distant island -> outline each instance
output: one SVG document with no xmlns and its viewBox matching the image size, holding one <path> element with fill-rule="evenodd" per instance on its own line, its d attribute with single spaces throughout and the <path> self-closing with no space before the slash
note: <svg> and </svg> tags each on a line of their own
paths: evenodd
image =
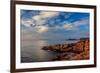
<svg viewBox="0 0 100 73">
<path fill-rule="evenodd" d="M 58 60 L 56 61 L 63 60 L 84 60 L 89 59 L 89 38 L 82 38 L 78 39 L 74 39 L 75 40 L 78 40 L 78 42 L 74 43 L 65 44 L 61 43 L 63 44 L 58 44 L 47 46 L 42 47 L 43 50 L 47 50 L 55 52 L 56 52 L 60 53 L 53 59 L 51 60 L 55 61 Z M 66 39 L 69 40 L 73 40 L 73 39 Z"/>
</svg>

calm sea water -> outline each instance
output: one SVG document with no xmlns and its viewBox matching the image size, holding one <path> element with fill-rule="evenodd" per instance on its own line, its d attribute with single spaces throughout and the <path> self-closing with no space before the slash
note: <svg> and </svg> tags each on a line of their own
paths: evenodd
<svg viewBox="0 0 100 73">
<path fill-rule="evenodd" d="M 54 59 L 57 55 L 59 53 L 55 52 L 49 51 L 41 49 L 44 45 L 45 46 L 57 44 L 61 44 L 70 43 L 77 42 L 77 40 L 66 40 L 68 41 L 62 40 L 22 40 L 21 45 L 21 62 L 41 62 L 48 61 L 52 61 L 52 59 Z"/>
</svg>

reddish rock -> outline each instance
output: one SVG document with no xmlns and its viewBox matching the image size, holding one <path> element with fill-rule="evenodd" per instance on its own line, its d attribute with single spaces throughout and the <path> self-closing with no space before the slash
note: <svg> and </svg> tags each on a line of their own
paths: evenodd
<svg viewBox="0 0 100 73">
<path fill-rule="evenodd" d="M 89 48 L 90 45 L 89 40 L 86 40 L 85 43 L 85 48 L 83 49 L 88 50 L 89 50 L 90 46 Z"/>
<path fill-rule="evenodd" d="M 75 43 L 67 44 L 58 44 L 49 46 L 45 46 L 41 49 L 47 50 L 56 51 L 56 52 L 60 52 L 58 56 L 54 59 L 52 60 L 84 60 L 89 59 L 89 47 L 90 43 L 89 45 L 89 39 L 85 38 L 86 39 L 79 39 L 81 40 Z"/>
<path fill-rule="evenodd" d="M 84 49 L 84 42 L 80 41 L 81 42 L 77 42 L 73 47 L 73 52 L 79 53 L 83 51 Z"/>
</svg>

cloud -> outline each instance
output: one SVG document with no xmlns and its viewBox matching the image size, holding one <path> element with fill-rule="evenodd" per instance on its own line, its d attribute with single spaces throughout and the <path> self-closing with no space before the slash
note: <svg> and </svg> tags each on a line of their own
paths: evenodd
<svg viewBox="0 0 100 73">
<path fill-rule="evenodd" d="M 59 25 L 55 25 L 53 28 L 57 29 L 66 30 L 77 30 L 77 27 L 72 24 L 74 23 L 69 22 L 66 20 L 64 21 L 59 23 Z"/>
<path fill-rule="evenodd" d="M 54 21 L 58 22 L 61 22 L 61 19 L 57 19 Z"/>
<path fill-rule="evenodd" d="M 29 19 L 22 19 L 21 22 L 21 24 L 27 27 L 34 26 L 35 24 L 34 25 L 33 20 Z"/>
<path fill-rule="evenodd" d="M 76 22 L 70 22 L 66 21 L 62 22 L 63 25 L 59 27 L 59 28 L 67 30 L 78 30 L 80 26 L 86 26 L 86 28 L 88 28 L 89 22 L 89 18 L 83 18 L 83 19 L 75 21 Z M 57 26 L 56 28 L 58 28 Z"/>
<path fill-rule="evenodd" d="M 67 20 L 70 16 L 71 18 L 71 15 L 74 13 L 68 13 L 64 16 Z"/>
<path fill-rule="evenodd" d="M 57 30 L 56 29 L 68 31 L 70 30 L 71 31 L 79 29 L 70 23 L 66 23 L 68 24 L 64 24 L 60 26 L 49 27 L 50 30 L 50 27 L 53 31 L 53 29 Z"/>
<path fill-rule="evenodd" d="M 33 16 L 32 18 L 35 22 L 35 23 L 37 26 L 42 25 L 46 23 L 46 19 L 44 19 L 39 15 L 35 15 L 37 16 Z"/>
<path fill-rule="evenodd" d="M 34 14 L 31 18 L 27 18 L 23 16 L 21 20 L 21 24 L 27 27 L 30 27 L 32 25 L 32 26 L 42 26 L 42 25 L 46 24 L 47 21 L 47 19 L 49 19 L 56 16 L 59 15 L 59 12 L 52 12 L 52 11 L 40 11 L 38 14 L 36 14 L 37 12 L 34 12 L 32 13 L 32 11 L 31 11 L 31 15 Z M 25 12 L 24 10 L 21 10 L 21 15 L 23 15 Z M 27 14 L 27 15 L 30 15 L 30 14 Z M 27 12 L 27 11 L 26 11 Z M 36 15 L 35 14 L 36 14 Z M 26 15 L 25 15 L 26 16 Z"/>
<path fill-rule="evenodd" d="M 49 19 L 58 15 L 59 15 L 59 12 L 52 12 L 46 11 L 42 11 L 38 14 L 40 15 L 33 16 L 32 19 L 35 20 L 36 25 L 41 25 L 45 24 L 48 18 L 49 18 Z"/>
<path fill-rule="evenodd" d="M 60 15 L 59 14 L 59 12 L 53 12 L 47 11 L 43 11 L 41 12 L 40 13 L 41 17 L 44 18 L 50 18 L 56 16 Z"/>
<path fill-rule="evenodd" d="M 65 31 L 69 30 L 67 31 L 71 30 L 70 31 L 78 30 L 79 29 L 80 31 L 80 26 L 84 26 L 83 25 L 87 26 L 88 29 L 89 19 L 88 17 L 83 18 L 82 16 L 80 20 L 79 19 L 73 22 L 71 22 L 69 21 L 70 17 L 72 14 L 72 13 L 67 14 L 69 13 L 66 14 L 66 13 L 62 16 L 65 16 L 63 18 L 59 15 L 63 14 L 61 12 L 47 11 L 39 11 L 39 13 L 35 15 L 31 16 L 31 18 L 26 18 L 21 20 L 21 24 L 22 24 L 28 27 L 34 26 L 34 28 L 31 28 L 35 31 L 41 33 L 50 31 L 51 32 L 57 30 L 58 31 L 59 30 L 63 31 L 61 30 Z M 34 10 L 33 12 L 35 13 Z"/>
<path fill-rule="evenodd" d="M 32 18 L 31 19 L 27 19 L 27 18 L 21 20 L 21 24 L 27 26 L 25 27 L 30 27 L 32 24 L 34 27 L 34 28 L 36 31 L 41 33 L 42 32 L 47 32 L 49 27 L 45 26 L 48 25 L 46 23 L 48 18 L 49 19 L 58 15 L 59 15 L 59 12 L 53 12 L 45 11 L 41 11 L 38 15 L 32 16 Z M 47 25 L 44 25 L 45 24 Z"/>
<path fill-rule="evenodd" d="M 89 23 L 89 18 L 85 18 L 74 22 L 72 23 L 76 26 L 88 25 Z"/>
<path fill-rule="evenodd" d="M 48 27 L 46 26 L 37 26 L 39 27 L 35 27 L 37 32 L 42 33 L 43 32 L 47 32 L 48 31 Z"/>
<path fill-rule="evenodd" d="M 48 18 L 49 20 L 51 18 L 59 15 L 59 12 L 55 12 L 47 11 L 41 11 L 38 15 L 32 16 L 32 19 L 23 21 L 22 19 L 22 24 L 24 24 L 24 25 L 29 27 L 31 25 L 29 24 L 35 25 L 34 28 L 36 31 L 37 32 L 42 33 L 43 32 L 47 32 L 48 31 L 50 27 L 45 26 L 48 25 L 46 23 Z M 33 21 L 34 21 L 34 22 L 33 23 Z"/>
<path fill-rule="evenodd" d="M 61 27 L 64 28 L 66 30 L 73 30 L 75 28 L 71 25 L 73 24 L 66 24 Z"/>
</svg>

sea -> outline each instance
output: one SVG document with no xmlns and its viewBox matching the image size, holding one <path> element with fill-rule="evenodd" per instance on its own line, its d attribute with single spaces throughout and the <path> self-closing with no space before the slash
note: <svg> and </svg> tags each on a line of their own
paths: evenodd
<svg viewBox="0 0 100 73">
<path fill-rule="evenodd" d="M 54 39 L 56 40 L 48 39 L 41 39 L 37 40 L 33 39 L 28 40 L 30 39 L 24 39 L 26 40 L 21 40 L 21 61 L 22 63 L 37 62 L 43 62 L 52 61 L 59 53 L 58 52 L 54 52 L 49 50 L 43 50 L 42 47 L 47 46 L 58 44 L 63 44 L 74 43 L 78 41 L 79 40 L 73 40 L 59 39 L 60 40 Z"/>
</svg>

